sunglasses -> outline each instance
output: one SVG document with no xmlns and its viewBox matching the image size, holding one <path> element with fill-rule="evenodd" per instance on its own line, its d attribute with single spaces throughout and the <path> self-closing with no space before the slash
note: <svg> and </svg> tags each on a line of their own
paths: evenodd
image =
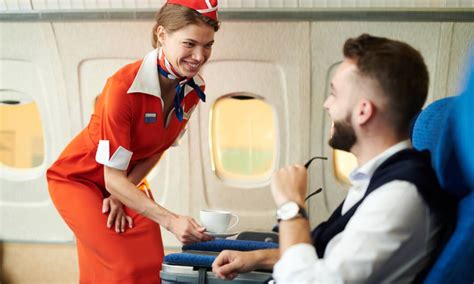
<svg viewBox="0 0 474 284">
<path fill-rule="evenodd" d="M 316 157 L 312 157 L 309 161 L 305 163 L 304 167 L 307 169 L 314 160 L 318 159 L 322 160 L 326 160 L 329 158 L 325 157 L 315 156 Z M 304 200 L 305 201 L 306 201 L 313 196 L 321 192 L 323 188 L 319 188 L 307 196 Z M 276 233 L 280 232 L 279 231 L 279 227 L 277 223 L 276 225 L 273 226 L 272 231 Z"/>
<path fill-rule="evenodd" d="M 312 157 L 309 161 L 305 163 L 304 167 L 307 169 L 308 169 L 310 165 L 315 159 L 325 160 L 329 159 L 326 157 L 314 156 L 316 157 Z M 307 196 L 304 200 L 305 201 L 306 201 L 311 197 L 321 192 L 322 190 L 322 188 L 319 188 Z"/>
</svg>

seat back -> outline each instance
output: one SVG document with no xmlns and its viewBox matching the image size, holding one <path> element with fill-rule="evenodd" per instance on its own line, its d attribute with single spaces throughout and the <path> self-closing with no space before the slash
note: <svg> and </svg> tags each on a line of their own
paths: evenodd
<svg viewBox="0 0 474 284">
<path fill-rule="evenodd" d="M 467 77 L 467 81 L 465 90 L 459 99 L 456 114 L 456 120 L 455 135 L 458 140 L 459 150 L 463 154 L 461 157 L 461 162 L 469 182 L 470 188 L 474 189 L 474 152 L 472 149 L 474 145 L 474 46 L 471 51 L 469 75 Z"/>
<path fill-rule="evenodd" d="M 418 116 L 414 124 L 412 132 L 412 143 L 414 148 L 418 150 L 428 150 L 431 155 L 432 165 L 437 175 L 440 184 L 443 189 L 454 195 L 459 199 L 468 194 L 470 190 L 464 173 L 461 170 L 459 155 L 454 134 L 455 110 L 459 97 L 448 97 L 434 102 L 427 106 Z"/>
<path fill-rule="evenodd" d="M 432 165 L 438 177 L 442 189 L 452 193 L 458 200 L 457 218 L 454 231 L 423 282 L 428 284 L 439 283 L 474 283 L 474 242 L 474 195 L 473 191 L 474 185 L 474 159 L 472 148 L 474 144 L 473 138 L 474 132 L 474 93 L 470 92 L 457 97 L 445 98 L 434 102 L 424 109 L 417 118 L 414 124 L 412 134 L 413 148 L 420 150 L 429 150 L 432 158 Z M 469 147 L 459 147 L 460 140 L 469 143 Z M 463 128 L 459 127 L 461 112 L 464 120 Z M 471 165 L 469 169 L 467 163 Z"/>
</svg>

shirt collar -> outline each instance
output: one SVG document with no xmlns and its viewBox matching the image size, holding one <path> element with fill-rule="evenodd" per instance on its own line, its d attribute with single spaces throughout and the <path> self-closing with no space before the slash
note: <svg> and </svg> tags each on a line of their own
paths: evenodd
<svg viewBox="0 0 474 284">
<path fill-rule="evenodd" d="M 133 82 L 127 92 L 128 94 L 133 93 L 143 93 L 155 96 L 161 98 L 161 93 L 159 81 L 159 75 L 157 65 L 158 49 L 155 49 L 147 54 L 144 58 Z M 196 84 L 200 86 L 204 85 L 203 79 L 198 75 L 193 77 Z M 185 91 L 185 95 L 194 90 L 190 87 L 186 85 Z"/>
<path fill-rule="evenodd" d="M 127 93 L 144 93 L 152 95 L 161 98 L 160 84 L 158 79 L 157 60 L 157 54 L 158 56 L 157 48 L 146 55 L 143 60 L 136 76 L 134 80 Z"/>
<path fill-rule="evenodd" d="M 372 159 L 362 166 L 354 169 L 349 175 L 349 179 L 352 184 L 370 180 L 370 179 L 377 168 L 390 157 L 396 153 L 402 150 L 406 149 L 411 148 L 411 144 L 410 140 L 404 140 L 392 146 L 381 153 Z"/>
</svg>

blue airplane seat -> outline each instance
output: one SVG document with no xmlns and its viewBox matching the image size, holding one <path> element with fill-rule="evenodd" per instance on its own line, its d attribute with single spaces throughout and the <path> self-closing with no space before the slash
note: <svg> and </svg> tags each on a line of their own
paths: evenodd
<svg viewBox="0 0 474 284">
<path fill-rule="evenodd" d="M 438 177 L 439 182 L 442 188 L 454 195 L 459 199 L 467 195 L 470 191 L 465 175 L 461 170 L 459 155 L 454 134 L 455 113 L 456 103 L 459 97 L 455 96 L 442 99 L 435 101 L 426 107 L 417 117 L 412 130 L 412 139 L 413 147 L 418 150 L 427 150 L 431 153 L 432 165 Z"/>
<path fill-rule="evenodd" d="M 456 115 L 457 115 L 456 132 L 456 137 L 458 141 L 460 152 L 464 154 L 461 157 L 461 162 L 469 182 L 471 190 L 474 188 L 474 153 L 473 149 L 474 143 L 474 46 L 471 50 L 469 72 L 466 78 L 466 87 L 463 93 L 459 98 Z"/>
<path fill-rule="evenodd" d="M 201 242 L 185 245 L 182 248 L 183 252 L 165 255 L 164 261 L 160 275 L 163 284 L 194 283 L 206 283 L 223 284 L 229 281 L 219 279 L 211 270 L 212 264 L 219 252 L 226 249 L 242 251 L 249 251 L 261 249 L 269 249 L 278 248 L 278 244 L 271 242 L 253 241 L 245 240 L 218 239 L 206 242 Z M 239 276 L 233 280 L 233 283 L 240 284 L 260 284 L 267 283 L 271 276 L 271 272 L 267 271 L 253 271 L 248 273 L 239 274 Z"/>
<path fill-rule="evenodd" d="M 455 129 L 458 118 L 461 97 L 451 97 L 438 100 L 432 103 L 421 112 L 414 123 L 412 134 L 413 148 L 420 150 L 429 150 L 431 154 L 432 165 L 437 174 L 441 187 L 453 195 L 458 199 L 457 218 L 454 231 L 425 278 L 423 282 L 427 284 L 456 283 L 474 283 L 474 271 L 472 267 L 474 260 L 474 246 L 471 239 L 474 235 L 474 202 L 473 185 L 469 184 L 467 176 L 472 176 L 473 171 L 466 171 L 461 161 L 468 154 L 460 150 L 458 146 L 459 138 Z M 470 119 L 471 131 L 474 120 Z M 462 132 L 463 135 L 472 135 L 472 130 L 469 134 Z M 467 151 L 472 154 L 472 151 Z M 470 115 L 472 116 L 472 109 Z"/>
</svg>

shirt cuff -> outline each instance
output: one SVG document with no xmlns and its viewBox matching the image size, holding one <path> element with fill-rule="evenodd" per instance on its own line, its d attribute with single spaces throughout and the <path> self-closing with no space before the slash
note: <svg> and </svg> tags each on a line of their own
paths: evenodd
<svg viewBox="0 0 474 284">
<path fill-rule="evenodd" d="M 278 262 L 274 265 L 273 276 L 277 283 L 287 283 L 291 282 L 291 279 L 295 279 L 295 275 L 301 271 L 303 271 L 309 266 L 314 265 L 318 258 L 316 254 L 315 249 L 312 245 L 304 243 L 300 243 L 292 246 L 287 249 Z"/>
</svg>

